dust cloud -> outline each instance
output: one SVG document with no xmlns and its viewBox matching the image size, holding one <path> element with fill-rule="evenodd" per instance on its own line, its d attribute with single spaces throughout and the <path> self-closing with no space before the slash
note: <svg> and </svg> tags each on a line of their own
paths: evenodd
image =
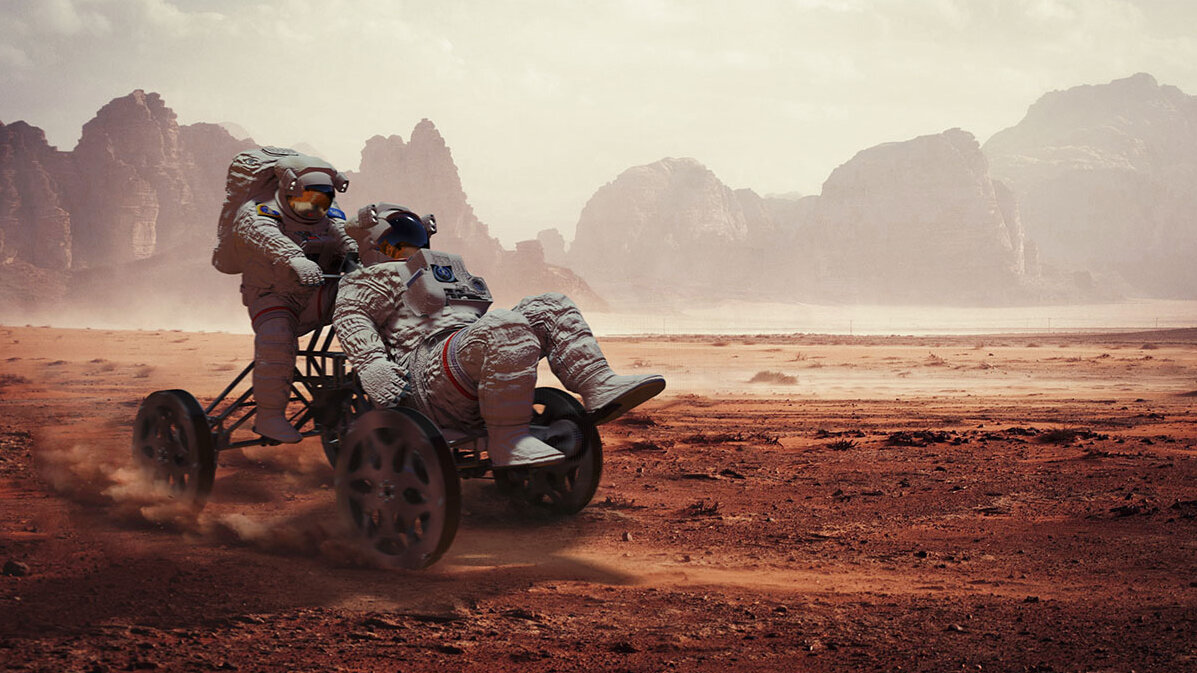
<svg viewBox="0 0 1197 673">
<path fill-rule="evenodd" d="M 37 446 L 35 453 L 42 476 L 55 492 L 80 504 L 105 508 L 105 515 L 118 522 L 150 524 L 170 530 L 202 544 L 247 546 L 273 555 L 319 557 L 338 566 L 381 568 L 375 559 L 359 546 L 338 520 L 320 516 L 257 517 L 240 512 L 200 511 L 173 498 L 167 487 L 154 481 L 142 470 L 100 446 L 83 443 L 71 443 L 55 446 Z M 265 447 L 260 451 L 246 452 L 246 457 L 282 472 L 285 478 L 299 482 L 311 481 L 319 471 L 316 459 Z"/>
</svg>

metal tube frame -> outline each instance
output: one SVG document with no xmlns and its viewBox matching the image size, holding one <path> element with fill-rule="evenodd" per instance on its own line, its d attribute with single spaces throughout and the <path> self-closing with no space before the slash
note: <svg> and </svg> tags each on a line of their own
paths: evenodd
<svg viewBox="0 0 1197 673">
<path fill-rule="evenodd" d="M 348 388 L 351 383 L 346 364 L 347 358 L 343 352 L 330 350 L 335 333 L 331 326 L 317 328 L 312 332 L 306 348 L 297 352 L 298 362 L 293 373 L 290 402 L 299 402 L 299 408 L 289 419 L 303 437 L 319 436 L 322 432 L 316 420 L 315 400 L 319 391 Z M 232 434 L 253 418 L 257 410 L 256 402 L 252 398 L 252 386 L 248 387 L 232 398 L 232 393 L 251 373 L 254 366 L 251 361 L 234 379 L 204 410 L 210 427 L 216 452 L 248 446 L 274 445 L 278 443 L 260 436 L 233 441 Z"/>
</svg>

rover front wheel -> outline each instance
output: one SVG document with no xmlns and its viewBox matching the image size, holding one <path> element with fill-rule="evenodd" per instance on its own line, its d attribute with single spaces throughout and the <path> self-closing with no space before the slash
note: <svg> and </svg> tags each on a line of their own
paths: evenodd
<svg viewBox="0 0 1197 673">
<path fill-rule="evenodd" d="M 460 483 L 450 451 L 438 429 L 418 411 L 400 408 L 369 410 L 355 421 L 339 447 L 335 475 L 337 506 L 350 528 L 365 544 L 371 555 L 383 565 L 413 569 L 425 568 L 438 560 L 453 542 L 462 511 Z"/>
</svg>

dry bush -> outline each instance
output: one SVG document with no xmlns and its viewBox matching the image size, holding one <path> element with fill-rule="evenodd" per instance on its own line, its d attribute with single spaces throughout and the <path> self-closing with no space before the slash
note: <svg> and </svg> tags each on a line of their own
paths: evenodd
<svg viewBox="0 0 1197 673">
<path fill-rule="evenodd" d="M 684 508 L 683 512 L 692 516 L 714 516 L 718 515 L 720 506 L 718 502 L 712 500 L 709 504 L 705 499 L 700 499 Z"/>
<path fill-rule="evenodd" d="M 1043 432 L 1035 440 L 1042 443 L 1061 444 L 1068 444 L 1074 442 L 1082 432 L 1075 429 L 1054 429 Z"/>
<path fill-rule="evenodd" d="M 840 439 L 828 444 L 827 448 L 836 451 L 845 451 L 857 448 L 858 444 L 854 440 L 848 439 Z"/>
<path fill-rule="evenodd" d="M 756 373 L 749 381 L 751 383 L 763 383 L 787 385 L 795 385 L 798 381 L 797 377 L 774 371 L 764 370 Z"/>
<path fill-rule="evenodd" d="M 11 374 L 0 374 L 0 387 L 4 387 L 9 385 L 30 383 L 29 379 L 23 376 Z"/>
</svg>

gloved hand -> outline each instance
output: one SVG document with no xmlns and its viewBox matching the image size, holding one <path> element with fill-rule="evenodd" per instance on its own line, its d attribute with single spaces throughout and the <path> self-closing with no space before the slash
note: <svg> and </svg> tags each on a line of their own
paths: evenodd
<svg viewBox="0 0 1197 673">
<path fill-rule="evenodd" d="M 356 370 L 359 379 L 365 392 L 377 406 L 385 408 L 394 407 L 411 394 L 412 390 L 404 372 L 399 366 L 389 360 L 382 359 L 370 363 Z"/>
<path fill-rule="evenodd" d="M 288 263 L 297 276 L 301 285 L 308 286 L 317 286 L 322 285 L 324 281 L 322 268 L 316 263 L 304 257 L 294 257 L 288 260 Z"/>
</svg>

